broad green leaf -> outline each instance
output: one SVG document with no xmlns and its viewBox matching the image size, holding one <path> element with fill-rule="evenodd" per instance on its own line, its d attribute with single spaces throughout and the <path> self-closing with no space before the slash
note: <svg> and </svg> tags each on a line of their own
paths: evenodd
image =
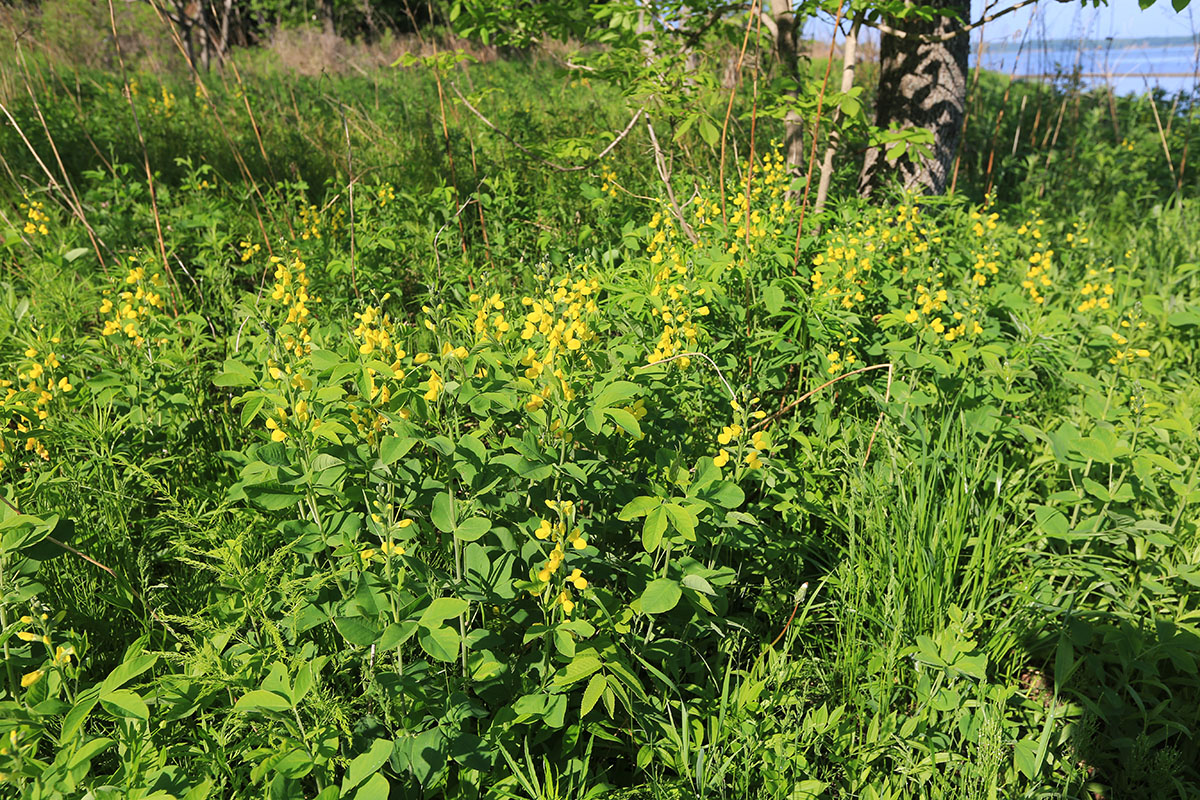
<svg viewBox="0 0 1200 800">
<path fill-rule="evenodd" d="M 144 721 L 148 720 L 149 710 L 143 699 L 136 693 L 130 690 L 119 689 L 106 693 L 102 693 L 99 699 L 101 704 L 109 713 L 121 718 L 134 718 Z"/>
<path fill-rule="evenodd" d="M 243 363 L 231 359 L 225 361 L 222 372 L 213 379 L 213 384 L 218 387 L 226 388 L 257 385 L 257 376 Z"/>
<path fill-rule="evenodd" d="M 476 541 L 488 532 L 492 526 L 491 522 L 487 518 L 481 517 L 473 517 L 463 521 L 454 532 L 455 537 L 463 541 L 470 542 Z"/>
<path fill-rule="evenodd" d="M 579 681 L 598 671 L 602 665 L 601 661 L 593 655 L 580 655 L 575 658 L 554 677 L 553 683 L 558 686 L 567 686 Z"/>
<path fill-rule="evenodd" d="M 658 614 L 670 611 L 677 605 L 682 595 L 681 587 L 675 580 L 660 578 L 650 583 L 643 592 L 640 599 L 643 612 L 649 614 Z"/>
<path fill-rule="evenodd" d="M 460 637 L 457 630 L 447 626 L 441 626 L 436 628 L 421 627 L 418 637 L 419 643 L 423 650 L 433 658 L 445 662 L 452 662 L 456 660 L 459 654 Z"/>
<path fill-rule="evenodd" d="M 695 515 L 689 510 L 677 504 L 670 503 L 663 506 L 673 527 L 686 539 L 690 541 L 695 541 L 695 528 L 698 521 Z"/>
<path fill-rule="evenodd" d="M 592 400 L 592 407 L 603 409 L 620 404 L 625 404 L 640 392 L 640 387 L 636 384 L 629 381 L 618 380 L 605 386 Z"/>
<path fill-rule="evenodd" d="M 277 693 L 258 689 L 249 692 L 238 700 L 234 706 L 234 711 L 242 712 L 265 711 L 276 711 L 281 712 L 291 710 L 291 705 L 287 699 Z"/>
<path fill-rule="evenodd" d="M 391 786 L 384 774 L 378 772 L 373 775 L 361 786 L 354 792 L 352 800 L 388 800 L 391 792 Z"/>
<path fill-rule="evenodd" d="M 416 443 L 416 439 L 408 437 L 385 436 L 380 444 L 380 459 L 385 466 L 391 465 L 407 454 Z"/>
<path fill-rule="evenodd" d="M 607 687 L 607 682 L 604 674 L 595 674 L 589 681 L 584 693 L 581 703 L 581 717 L 586 717 L 595 705 Z"/>
<path fill-rule="evenodd" d="M 391 741 L 383 739 L 375 739 L 367 750 L 353 759 L 347 769 L 341 785 L 341 790 L 343 794 L 361 784 L 377 772 L 388 760 L 392 756 L 393 745 Z"/>
<path fill-rule="evenodd" d="M 608 416 L 621 428 L 626 432 L 635 438 L 640 438 L 642 434 L 637 418 L 631 413 L 623 409 L 615 408 L 606 408 L 603 413 Z"/>
<path fill-rule="evenodd" d="M 436 495 L 432 503 L 431 520 L 440 531 L 450 533 L 454 531 L 455 523 L 452 508 L 453 501 L 450 492 L 446 491 Z"/>
<path fill-rule="evenodd" d="M 649 553 L 656 551 L 660 545 L 668 523 L 668 517 L 665 507 L 660 505 L 652 510 L 646 517 L 643 525 L 642 542 L 644 549 Z"/>
<path fill-rule="evenodd" d="M 429 607 L 423 612 L 420 618 L 420 625 L 431 628 L 441 625 L 445 620 L 457 617 L 466 611 L 469 604 L 464 600 L 452 597 L 441 597 L 433 600 Z"/>
<path fill-rule="evenodd" d="M 630 521 L 636 518 L 644 516 L 663 502 L 658 498 L 651 496 L 639 496 L 625 505 L 618 515 L 618 519 L 624 521 Z"/>
<path fill-rule="evenodd" d="M 334 619 L 335 626 L 349 644 L 366 647 L 375 643 L 379 637 L 379 631 L 364 619 L 360 617 L 339 617 Z"/>
</svg>

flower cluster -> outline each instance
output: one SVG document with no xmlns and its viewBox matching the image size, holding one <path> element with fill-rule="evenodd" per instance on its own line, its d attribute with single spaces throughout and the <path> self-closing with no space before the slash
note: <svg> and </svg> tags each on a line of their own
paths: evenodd
<svg viewBox="0 0 1200 800">
<path fill-rule="evenodd" d="M 99 312 L 104 321 L 101 333 L 106 337 L 121 334 L 136 347 L 141 347 L 145 341 L 144 337 L 153 319 L 165 310 L 165 301 L 162 292 L 163 279 L 160 273 L 155 272 L 148 274 L 145 267 L 138 265 L 137 259 L 131 257 L 129 270 L 122 283 L 104 290 Z"/>
<path fill-rule="evenodd" d="M 74 387 L 55 349 L 60 340 L 56 335 L 45 342 L 38 340 L 24 351 L 24 358 L 18 370 L 16 381 L 0 380 L 0 387 L 5 393 L 0 402 L 0 418 L 7 420 L 4 430 L 6 436 L 0 436 L 0 473 L 21 457 L 49 461 L 49 451 L 41 438 L 55 397 L 61 397 L 73 391 Z M 11 443 L 7 437 L 13 434 L 16 441 Z"/>
<path fill-rule="evenodd" d="M 26 221 L 23 229 L 26 234 L 47 236 L 50 232 L 47 224 L 50 220 L 48 216 L 44 211 L 44 205 L 41 201 L 30 200 L 19 204 L 20 209 L 25 213 Z"/>
<path fill-rule="evenodd" d="M 567 616 L 571 615 L 575 607 L 574 596 L 570 589 L 580 592 L 587 588 L 588 582 L 583 576 L 581 568 L 574 568 L 563 576 L 559 585 L 552 587 L 555 575 L 566 570 L 564 566 L 568 549 L 578 551 L 588 547 L 588 542 L 575 523 L 575 508 L 572 501 L 546 500 L 545 505 L 552 511 L 556 512 L 556 522 L 541 517 L 534 532 L 536 538 L 553 546 L 546 560 L 536 569 L 531 570 L 532 587 L 529 593 L 537 597 L 551 589 L 552 605 L 560 605 Z"/>
<path fill-rule="evenodd" d="M 602 182 L 600 189 L 602 194 L 607 194 L 611 197 L 617 197 L 617 175 L 611 168 L 602 165 L 600 169 Z"/>
<path fill-rule="evenodd" d="M 322 216 L 322 210 L 312 205 L 302 205 L 298 212 L 300 223 L 299 230 L 300 238 L 304 240 L 313 239 L 321 239 L 324 232 L 335 233 L 344 226 L 345 210 L 340 208 L 327 216 Z"/>
<path fill-rule="evenodd" d="M 310 319 L 310 304 L 319 303 L 320 298 L 309 295 L 309 279 L 307 275 L 305 262 L 301 260 L 299 253 L 295 251 L 290 261 L 276 255 L 269 260 L 274 267 L 274 281 L 269 296 L 270 300 L 279 305 L 286 313 L 283 324 L 290 328 L 283 332 L 285 347 L 301 358 L 311 350 Z"/>
</svg>

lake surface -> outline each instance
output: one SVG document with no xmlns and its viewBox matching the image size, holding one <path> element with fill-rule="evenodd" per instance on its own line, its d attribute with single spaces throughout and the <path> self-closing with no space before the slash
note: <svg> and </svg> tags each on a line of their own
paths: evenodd
<svg viewBox="0 0 1200 800">
<path fill-rule="evenodd" d="M 1080 49 L 1077 45 L 1065 46 L 1057 42 L 1040 44 L 1030 42 L 1021 52 L 1010 46 L 984 49 L 982 63 L 984 69 L 1021 76 L 1071 74 L 1078 65 L 1085 86 L 1091 87 L 1112 85 L 1118 94 L 1138 94 L 1157 86 L 1170 93 L 1193 91 L 1200 82 L 1196 76 L 1197 60 L 1196 48 L 1191 44 L 1156 46 L 1131 46 L 1126 42 L 1113 44 L 1110 48 L 1098 47 Z M 970 63 L 975 66 L 978 45 L 973 42 Z"/>
</svg>

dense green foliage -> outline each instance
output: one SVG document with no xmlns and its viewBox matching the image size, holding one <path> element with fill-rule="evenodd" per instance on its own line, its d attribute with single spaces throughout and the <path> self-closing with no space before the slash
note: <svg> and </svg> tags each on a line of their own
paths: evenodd
<svg viewBox="0 0 1200 800">
<path fill-rule="evenodd" d="M 594 158 L 629 121 L 628 98 L 609 85 L 547 62 L 452 63 L 450 58 L 364 75 L 306 79 L 247 62 L 202 84 L 139 73 L 128 101 L 119 74 L 63 71 L 34 60 L 11 67 L 13 125 L 0 130 L 7 183 L 1 209 L 0 377 L 5 381 L 0 566 L 1 797 L 485 797 L 928 798 L 1193 796 L 1199 787 L 1196 585 L 1200 577 L 1199 209 L 1187 156 L 1195 110 L 1154 99 L 1119 99 L 982 83 L 955 197 L 862 204 L 847 195 L 801 236 L 772 118 L 755 119 L 750 87 L 739 89 L 722 187 L 715 80 L 685 89 L 697 103 L 654 112 L 673 167 L 671 202 L 640 126 L 600 161 Z M 456 90 L 533 156 L 487 127 L 457 99 Z"/>
</svg>

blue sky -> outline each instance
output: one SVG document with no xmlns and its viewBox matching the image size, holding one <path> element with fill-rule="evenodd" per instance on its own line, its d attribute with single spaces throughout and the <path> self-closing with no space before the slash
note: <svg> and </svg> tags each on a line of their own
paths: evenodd
<svg viewBox="0 0 1200 800">
<path fill-rule="evenodd" d="M 1034 25 L 1033 34 L 1039 35 L 1044 23 L 1047 38 L 1078 38 L 1081 34 L 1100 39 L 1107 37 L 1189 36 L 1200 32 L 1200 0 L 1193 0 L 1193 7 L 1176 14 L 1169 0 L 1159 0 L 1147 10 L 1141 11 L 1136 0 L 1110 0 L 1108 5 L 1097 8 L 1085 7 L 1079 2 L 1058 2 L 1054 0 L 1041 1 L 1005 16 L 985 26 L 983 33 L 987 41 L 998 41 L 1019 36 L 1026 27 Z M 827 39 L 830 28 L 830 19 L 810 23 L 806 30 L 811 35 Z M 991 0 L 972 0 L 973 20 L 978 19 Z M 996 0 L 993 11 L 1009 7 L 1011 0 Z M 978 41 L 978 30 L 972 35 L 972 41 Z"/>
<path fill-rule="evenodd" d="M 1186 9 L 1179 14 L 1174 11 L 1169 0 L 1159 0 L 1147 10 L 1141 10 L 1135 0 L 1113 0 L 1106 6 L 1098 8 L 1084 7 L 1079 2 L 1061 3 L 1054 0 L 1043 0 L 1037 3 L 1001 18 L 985 26 L 984 35 L 987 42 L 1013 37 L 1019 38 L 1023 29 L 1033 26 L 1030 38 L 1039 38 L 1043 23 L 1048 38 L 1078 38 L 1081 34 L 1100 39 L 1110 36 L 1124 38 L 1159 36 L 1193 35 L 1193 21 L 1200 27 L 1200 18 L 1195 9 Z M 979 18 L 986 4 L 983 0 L 972 0 L 973 18 Z M 1010 5 L 1002 0 L 993 10 L 999 10 Z"/>
</svg>

